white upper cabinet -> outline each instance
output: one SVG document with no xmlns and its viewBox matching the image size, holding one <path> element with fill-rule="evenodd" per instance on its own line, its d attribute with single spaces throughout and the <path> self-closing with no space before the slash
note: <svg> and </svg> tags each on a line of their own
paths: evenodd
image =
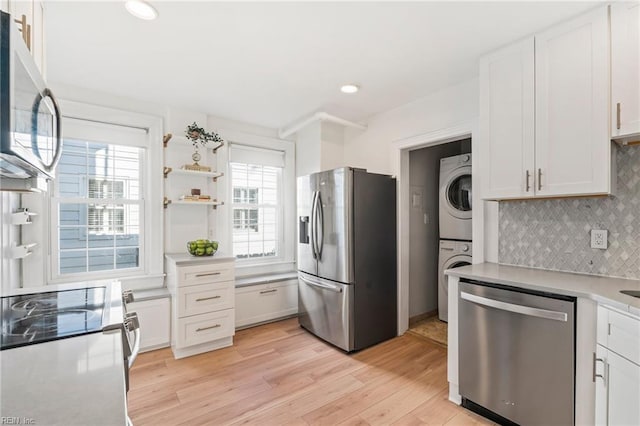
<svg viewBox="0 0 640 426">
<path fill-rule="evenodd" d="M 479 130 L 484 161 L 482 198 L 487 199 L 515 199 L 610 194 L 614 188 L 612 155 L 609 131 L 609 68 L 610 64 L 609 7 L 600 8 L 483 57 L 480 62 L 480 115 Z"/>
<path fill-rule="evenodd" d="M 624 141 L 640 141 L 640 2 L 620 2 L 612 4 L 611 15 L 612 67 L 612 97 L 611 108 L 612 138 Z"/>
<path fill-rule="evenodd" d="M 488 198 L 525 198 L 534 196 L 533 180 L 534 166 L 534 39 L 533 37 L 511 45 L 482 58 L 480 62 L 480 132 L 484 149 L 483 164 L 487 171 L 484 196 Z"/>
<path fill-rule="evenodd" d="M 609 127 L 609 30 L 608 8 L 602 7 L 595 11 L 554 27 L 535 37 L 536 49 L 535 67 L 536 71 L 536 194 L 542 196 L 601 194 L 611 193 L 611 150 Z"/>
</svg>

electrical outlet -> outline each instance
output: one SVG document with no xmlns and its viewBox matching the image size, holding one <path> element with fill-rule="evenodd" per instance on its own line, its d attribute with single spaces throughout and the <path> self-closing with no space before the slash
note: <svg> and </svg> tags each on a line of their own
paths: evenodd
<svg viewBox="0 0 640 426">
<path fill-rule="evenodd" d="M 591 230 L 591 248 L 600 249 L 607 249 L 607 244 L 608 230 L 597 230 L 593 229 L 595 230 Z"/>
</svg>

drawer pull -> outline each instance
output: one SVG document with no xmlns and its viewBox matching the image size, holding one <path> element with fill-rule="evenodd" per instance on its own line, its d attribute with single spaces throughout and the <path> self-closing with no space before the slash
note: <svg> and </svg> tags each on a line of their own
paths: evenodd
<svg viewBox="0 0 640 426">
<path fill-rule="evenodd" d="M 196 302 L 199 302 L 209 300 L 222 298 L 221 297 L 220 295 L 216 295 L 216 296 L 209 297 L 199 298 L 196 299 Z"/>
<path fill-rule="evenodd" d="M 277 289 L 269 289 L 271 290 L 266 290 L 260 291 L 260 294 L 265 294 L 277 292 Z"/>
<path fill-rule="evenodd" d="M 214 324 L 216 325 L 205 327 L 198 328 L 197 327 L 196 332 L 204 331 L 207 330 L 221 327 L 221 325 L 219 324 Z"/>
<path fill-rule="evenodd" d="M 200 277 L 211 276 L 219 275 L 222 273 L 220 272 L 214 272 L 210 273 L 196 274 L 196 277 Z"/>
</svg>

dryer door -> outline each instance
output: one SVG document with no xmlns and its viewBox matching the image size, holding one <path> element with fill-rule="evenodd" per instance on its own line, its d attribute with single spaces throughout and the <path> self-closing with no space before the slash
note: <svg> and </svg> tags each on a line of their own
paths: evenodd
<svg viewBox="0 0 640 426">
<path fill-rule="evenodd" d="M 438 290 L 438 311 L 439 319 L 443 321 L 448 321 L 448 277 L 443 273 L 448 269 L 452 269 L 458 267 L 470 265 L 472 264 L 472 256 L 466 255 L 455 255 L 443 262 L 440 272 Z"/>
<path fill-rule="evenodd" d="M 447 211 L 453 216 L 462 219 L 471 219 L 472 215 L 472 178 L 470 166 L 464 166 L 455 170 L 447 177 L 446 184 L 441 187 L 441 200 L 443 200 Z"/>
</svg>

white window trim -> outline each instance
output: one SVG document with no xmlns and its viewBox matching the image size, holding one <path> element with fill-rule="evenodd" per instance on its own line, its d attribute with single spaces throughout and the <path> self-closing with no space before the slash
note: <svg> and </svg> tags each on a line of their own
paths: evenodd
<svg viewBox="0 0 640 426">
<path fill-rule="evenodd" d="M 158 281 L 158 286 L 162 285 L 164 273 L 163 224 L 163 161 L 162 140 L 163 122 L 161 117 L 66 100 L 58 100 L 63 116 L 77 119 L 145 129 L 147 134 L 142 160 L 144 166 L 143 187 L 143 196 L 145 201 L 141 217 L 142 231 L 143 235 L 140 242 L 140 267 L 118 271 L 100 271 L 59 276 L 56 270 L 58 253 L 53 253 L 57 244 L 54 237 L 58 224 L 52 220 L 58 217 L 52 210 L 51 193 L 46 194 L 41 205 L 43 213 L 42 222 L 50 224 L 37 230 L 43 238 L 38 239 L 47 242 L 44 252 L 41 256 L 31 256 L 31 262 L 41 262 L 45 264 L 44 279 L 47 284 L 57 284 L 81 280 L 118 278 L 124 280 L 136 278 L 153 278 Z M 35 268 L 33 275 L 25 273 L 29 268 L 28 264 L 24 264 L 23 274 L 25 283 L 43 281 L 38 275 L 39 268 Z M 147 282 L 147 286 L 157 286 L 153 283 Z"/>
<path fill-rule="evenodd" d="M 244 259 L 236 261 L 236 267 L 240 275 L 268 273 L 295 270 L 295 240 L 296 236 L 295 219 L 296 198 L 295 155 L 295 143 L 290 141 L 261 136 L 225 129 L 219 129 L 218 132 L 227 143 L 217 151 L 217 165 L 218 171 L 223 171 L 225 176 L 230 176 L 229 155 L 229 144 L 236 144 L 274 150 L 283 151 L 285 164 L 282 173 L 282 179 L 283 183 L 281 192 L 283 207 L 282 218 L 281 222 L 283 227 L 282 240 L 282 248 L 280 256 L 264 259 Z M 219 208 L 216 224 L 216 235 L 219 240 L 223 251 L 231 255 L 232 249 L 233 220 L 231 208 Z M 227 200 L 226 204 L 231 204 L 232 191 L 230 179 L 225 179 L 225 184 L 218 187 L 219 200 Z"/>
<path fill-rule="evenodd" d="M 236 265 L 250 265 L 271 264 L 285 261 L 284 250 L 286 243 L 285 233 L 284 212 L 286 208 L 284 201 L 284 189 L 283 185 L 285 180 L 284 175 L 286 171 L 282 167 L 282 172 L 278 174 L 277 183 L 278 187 L 277 202 L 276 206 L 283 206 L 277 213 L 277 217 L 276 228 L 278 236 L 277 245 L 277 255 L 273 256 L 252 258 L 236 258 Z M 229 179 L 229 192 L 230 196 L 229 201 L 230 210 L 232 211 L 234 207 L 247 209 L 251 209 L 263 207 L 273 207 L 274 205 L 253 204 L 245 203 L 233 203 L 233 190 L 231 178 Z M 233 247 L 233 217 L 231 217 L 232 238 L 231 247 Z"/>
</svg>

